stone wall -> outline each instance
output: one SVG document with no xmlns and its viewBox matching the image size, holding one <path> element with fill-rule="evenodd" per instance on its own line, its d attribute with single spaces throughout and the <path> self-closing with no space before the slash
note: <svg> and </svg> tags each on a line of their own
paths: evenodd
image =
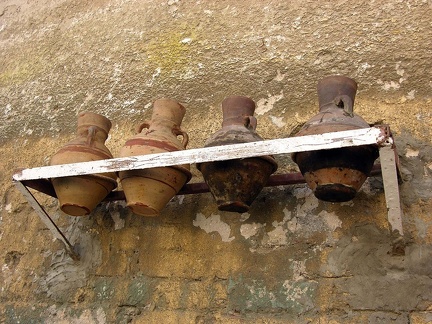
<svg viewBox="0 0 432 324">
<path fill-rule="evenodd" d="M 247 323 L 354 323 L 427 323 L 432 321 L 432 229 L 431 66 L 431 1 L 284 1 L 76 0 L 5 0 L 0 3 L 0 172 L 2 201 L 0 207 L 0 316 L 5 323 L 128 323 Z M 202 147 L 206 139 L 221 127 L 221 100 L 231 94 L 249 95 L 257 104 L 258 133 L 266 139 L 288 137 L 317 111 L 316 82 L 331 73 L 352 76 L 360 84 L 354 110 L 369 123 L 388 123 L 395 136 L 404 183 L 400 186 L 406 246 L 405 256 L 392 255 L 385 200 L 381 177 L 369 177 L 356 198 L 348 203 L 330 203 L 317 200 L 305 184 L 265 188 L 246 214 L 219 212 L 210 193 L 174 197 L 158 218 L 146 218 L 130 213 L 123 202 L 102 203 L 89 217 L 70 217 L 59 211 L 56 200 L 39 193 L 34 193 L 79 252 L 82 260 L 73 262 L 14 186 L 11 177 L 15 169 L 46 165 L 58 148 L 74 137 L 77 113 L 86 110 L 105 115 L 114 123 L 107 145 L 116 157 L 125 141 L 133 135 L 135 126 L 150 117 L 152 103 L 159 97 L 170 97 L 183 103 L 187 110 L 182 126 L 190 135 L 190 148 Z M 279 173 L 296 170 L 289 156 L 278 156 Z M 193 182 L 202 182 L 201 174 L 192 166 Z"/>
</svg>

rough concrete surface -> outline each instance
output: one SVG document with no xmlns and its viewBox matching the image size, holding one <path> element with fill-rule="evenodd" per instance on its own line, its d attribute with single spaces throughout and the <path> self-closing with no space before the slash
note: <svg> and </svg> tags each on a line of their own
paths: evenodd
<svg viewBox="0 0 432 324">
<path fill-rule="evenodd" d="M 0 160 L 1 197 L 0 214 L 0 319 L 6 323 L 426 323 L 432 323 L 432 158 L 431 1 L 285 1 L 80 0 L 3 0 L 0 4 Z M 202 147 L 206 139 L 221 127 L 221 100 L 234 93 L 249 96 L 257 103 L 258 132 L 264 139 L 287 137 L 317 112 L 316 82 L 329 74 L 349 75 L 359 83 L 355 109 L 368 123 L 389 123 L 394 134 L 404 182 L 400 185 L 406 255 L 392 255 L 382 178 L 370 177 L 354 200 L 347 203 L 330 203 L 317 200 L 305 184 L 264 189 L 246 214 L 219 212 L 210 194 L 175 196 L 158 218 L 147 218 L 132 214 L 122 202 L 102 203 L 89 217 L 73 218 L 59 211 L 56 200 L 39 193 L 34 193 L 82 256 L 80 262 L 71 260 L 14 186 L 10 178 L 16 168 L 46 165 L 58 148 L 75 136 L 77 113 L 87 110 L 106 115 L 114 124 L 106 144 L 117 157 L 121 146 L 133 135 L 135 126 L 150 117 L 152 101 L 163 96 L 182 101 L 187 110 L 182 126 L 189 134 L 191 147 Z M 278 156 L 279 172 L 296 169 L 289 156 Z M 200 173 L 192 166 L 193 182 L 202 181 Z"/>
</svg>

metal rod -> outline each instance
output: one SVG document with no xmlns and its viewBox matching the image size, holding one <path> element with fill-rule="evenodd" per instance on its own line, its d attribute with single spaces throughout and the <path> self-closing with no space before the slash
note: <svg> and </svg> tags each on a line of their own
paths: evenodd
<svg viewBox="0 0 432 324">
<path fill-rule="evenodd" d="M 300 172 L 292 172 L 294 173 L 279 174 L 271 175 L 265 187 L 277 186 L 281 186 L 305 183 L 304 178 Z M 46 179 L 39 179 L 35 180 L 26 180 L 22 182 L 25 186 L 36 190 L 52 197 L 57 198 L 56 194 L 50 181 Z M 203 182 L 197 183 L 190 183 L 183 186 L 177 194 L 178 195 L 197 194 L 210 192 L 207 184 Z M 103 201 L 114 201 L 125 200 L 125 196 L 123 190 L 118 190 L 116 191 L 112 191 Z M 375 164 L 372 169 L 369 176 L 377 176 L 381 175 L 381 168 L 380 164 Z"/>
<path fill-rule="evenodd" d="M 55 238 L 59 239 L 65 246 L 66 250 L 73 260 L 79 261 L 80 257 L 74 250 L 72 245 L 50 217 L 27 188 L 19 181 L 14 181 L 17 188 L 24 196 L 43 222 L 51 231 Z"/>
</svg>

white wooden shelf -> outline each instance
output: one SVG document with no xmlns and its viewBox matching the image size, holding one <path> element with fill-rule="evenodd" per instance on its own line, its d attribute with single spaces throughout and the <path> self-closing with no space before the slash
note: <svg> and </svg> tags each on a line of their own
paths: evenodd
<svg viewBox="0 0 432 324">
<path fill-rule="evenodd" d="M 393 249 L 395 253 L 403 253 L 403 243 L 402 213 L 400 204 L 398 182 L 398 162 L 394 144 L 388 126 L 384 125 L 361 129 L 305 136 L 268 140 L 257 142 L 219 146 L 163 153 L 78 163 L 22 169 L 18 170 L 12 177 L 15 184 L 56 238 L 62 241 L 70 255 L 75 259 L 79 258 L 70 243 L 29 190 L 31 188 L 55 197 L 55 194 L 50 183 L 49 179 L 60 177 L 140 169 L 227 160 L 269 155 L 288 154 L 298 152 L 312 151 L 364 145 L 379 145 L 381 169 L 388 212 L 390 231 L 395 243 Z M 273 185 L 303 182 L 300 174 L 290 174 L 283 179 L 275 180 Z M 207 191 L 203 188 L 195 190 L 195 193 Z"/>
</svg>

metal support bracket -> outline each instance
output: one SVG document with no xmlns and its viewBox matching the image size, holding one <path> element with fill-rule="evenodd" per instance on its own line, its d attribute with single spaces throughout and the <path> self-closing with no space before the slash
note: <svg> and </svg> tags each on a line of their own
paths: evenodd
<svg viewBox="0 0 432 324">
<path fill-rule="evenodd" d="M 30 205 L 36 212 L 42 221 L 50 230 L 55 238 L 59 239 L 65 246 L 66 251 L 70 255 L 73 260 L 78 261 L 80 258 L 78 254 L 74 250 L 72 245 L 50 217 L 39 203 L 28 189 L 20 181 L 16 181 L 15 184 L 18 189 L 28 201 Z"/>
<path fill-rule="evenodd" d="M 392 138 L 389 138 L 385 146 L 382 146 L 379 151 L 381 164 L 381 170 L 388 215 L 388 220 L 390 232 L 392 240 L 392 255 L 405 255 L 405 244 L 402 219 L 402 210 L 400 200 L 398 173 L 398 156 Z"/>
<path fill-rule="evenodd" d="M 40 167 L 18 170 L 13 176 L 14 183 L 56 238 L 63 242 L 70 256 L 74 259 L 78 259 L 79 257 L 65 236 L 27 188 L 29 187 L 46 194 L 55 197 L 55 193 L 49 179 L 58 177 L 73 176 L 88 174 L 112 172 L 158 167 L 236 159 L 268 155 L 284 154 L 365 145 L 379 145 L 385 194 L 388 208 L 388 219 L 392 236 L 396 235 L 394 242 L 393 252 L 399 254 L 403 253 L 403 241 L 402 215 L 399 197 L 397 169 L 397 156 L 388 126 L 381 125 L 369 128 L 313 135 L 270 140 L 248 143 L 228 145 L 146 155 L 79 163 Z M 267 186 L 303 183 L 304 179 L 299 172 L 282 175 L 275 175 L 271 177 Z M 179 194 L 208 192 L 207 185 L 200 183 L 186 184 Z M 106 200 L 113 200 L 124 199 L 123 193 L 115 190 Z M 377 167 L 373 171 L 377 173 Z"/>
</svg>

